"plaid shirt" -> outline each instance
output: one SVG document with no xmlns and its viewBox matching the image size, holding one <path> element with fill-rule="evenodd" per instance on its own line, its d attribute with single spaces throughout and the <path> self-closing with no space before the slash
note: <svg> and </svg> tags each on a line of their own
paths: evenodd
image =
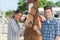
<svg viewBox="0 0 60 40">
<path fill-rule="evenodd" d="M 20 23 L 20 25 L 16 23 L 16 22 L 13 17 L 9 22 L 8 25 L 8 31 L 7 40 L 21 40 L 18 38 L 22 35 L 25 28 L 20 26 L 22 26 Z"/>
<path fill-rule="evenodd" d="M 50 19 L 52 20 L 45 20 L 42 24 L 42 31 L 41 29 L 42 35 L 42 40 L 55 40 L 56 35 L 57 36 L 60 36 L 60 26 L 58 22 L 57 23 L 55 19 Z"/>
</svg>

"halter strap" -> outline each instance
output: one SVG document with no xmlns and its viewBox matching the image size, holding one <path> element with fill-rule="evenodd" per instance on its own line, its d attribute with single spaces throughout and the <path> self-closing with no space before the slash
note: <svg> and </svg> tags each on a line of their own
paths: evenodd
<svg viewBox="0 0 60 40">
<path fill-rule="evenodd" d="M 28 14 L 32 15 L 34 17 L 36 16 L 30 13 Z"/>
</svg>

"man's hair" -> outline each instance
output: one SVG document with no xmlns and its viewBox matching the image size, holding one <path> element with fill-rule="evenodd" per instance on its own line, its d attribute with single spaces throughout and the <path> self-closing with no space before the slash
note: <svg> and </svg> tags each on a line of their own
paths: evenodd
<svg viewBox="0 0 60 40">
<path fill-rule="evenodd" d="M 48 5 L 47 5 L 44 7 L 44 11 L 48 9 L 50 9 L 52 12 L 52 7 Z"/>
</svg>

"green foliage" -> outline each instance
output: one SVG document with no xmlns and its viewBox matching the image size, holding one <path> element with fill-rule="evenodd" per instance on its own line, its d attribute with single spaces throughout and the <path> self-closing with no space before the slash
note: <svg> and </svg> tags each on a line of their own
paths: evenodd
<svg viewBox="0 0 60 40">
<path fill-rule="evenodd" d="M 58 3 L 57 1 L 55 5 L 59 7 L 60 7 L 60 1 L 58 1 Z"/>
<path fill-rule="evenodd" d="M 43 0 L 38 0 L 39 4 L 39 8 L 43 7 L 47 5 L 49 5 L 53 7 L 58 6 L 56 7 L 60 7 L 60 1 L 59 1 L 55 3 L 53 1 Z M 18 9 L 24 11 L 26 10 L 26 2 L 23 0 L 19 0 L 18 5 Z"/>
<path fill-rule="evenodd" d="M 48 1 L 46 0 L 38 0 L 39 4 L 39 7 L 45 7 L 43 6 L 47 5 Z"/>
<path fill-rule="evenodd" d="M 52 1 L 42 0 L 38 0 L 39 2 L 39 7 L 43 7 L 47 5 L 49 5 L 53 7 L 55 6 L 54 2 Z"/>
<path fill-rule="evenodd" d="M 12 17 L 12 16 L 14 12 L 14 10 L 9 11 L 5 12 L 7 18 L 8 16 L 8 18 Z"/>
<path fill-rule="evenodd" d="M 53 1 L 48 1 L 48 3 L 47 4 L 53 7 L 55 7 L 55 5 Z"/>
<path fill-rule="evenodd" d="M 23 0 L 19 0 L 18 6 L 18 10 L 20 10 L 25 11 L 26 9 L 26 2 Z"/>
</svg>

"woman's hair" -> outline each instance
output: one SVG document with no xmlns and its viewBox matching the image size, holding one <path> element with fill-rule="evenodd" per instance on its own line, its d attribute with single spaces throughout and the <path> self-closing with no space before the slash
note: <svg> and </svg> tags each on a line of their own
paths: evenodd
<svg viewBox="0 0 60 40">
<path fill-rule="evenodd" d="M 40 35 L 34 30 L 30 27 L 26 28 L 24 35 L 24 40 L 40 40 Z"/>
<path fill-rule="evenodd" d="M 15 10 L 17 11 L 14 11 L 13 17 L 14 19 L 14 13 L 15 15 L 21 13 L 22 14 L 24 13 L 20 10 Z"/>
</svg>

